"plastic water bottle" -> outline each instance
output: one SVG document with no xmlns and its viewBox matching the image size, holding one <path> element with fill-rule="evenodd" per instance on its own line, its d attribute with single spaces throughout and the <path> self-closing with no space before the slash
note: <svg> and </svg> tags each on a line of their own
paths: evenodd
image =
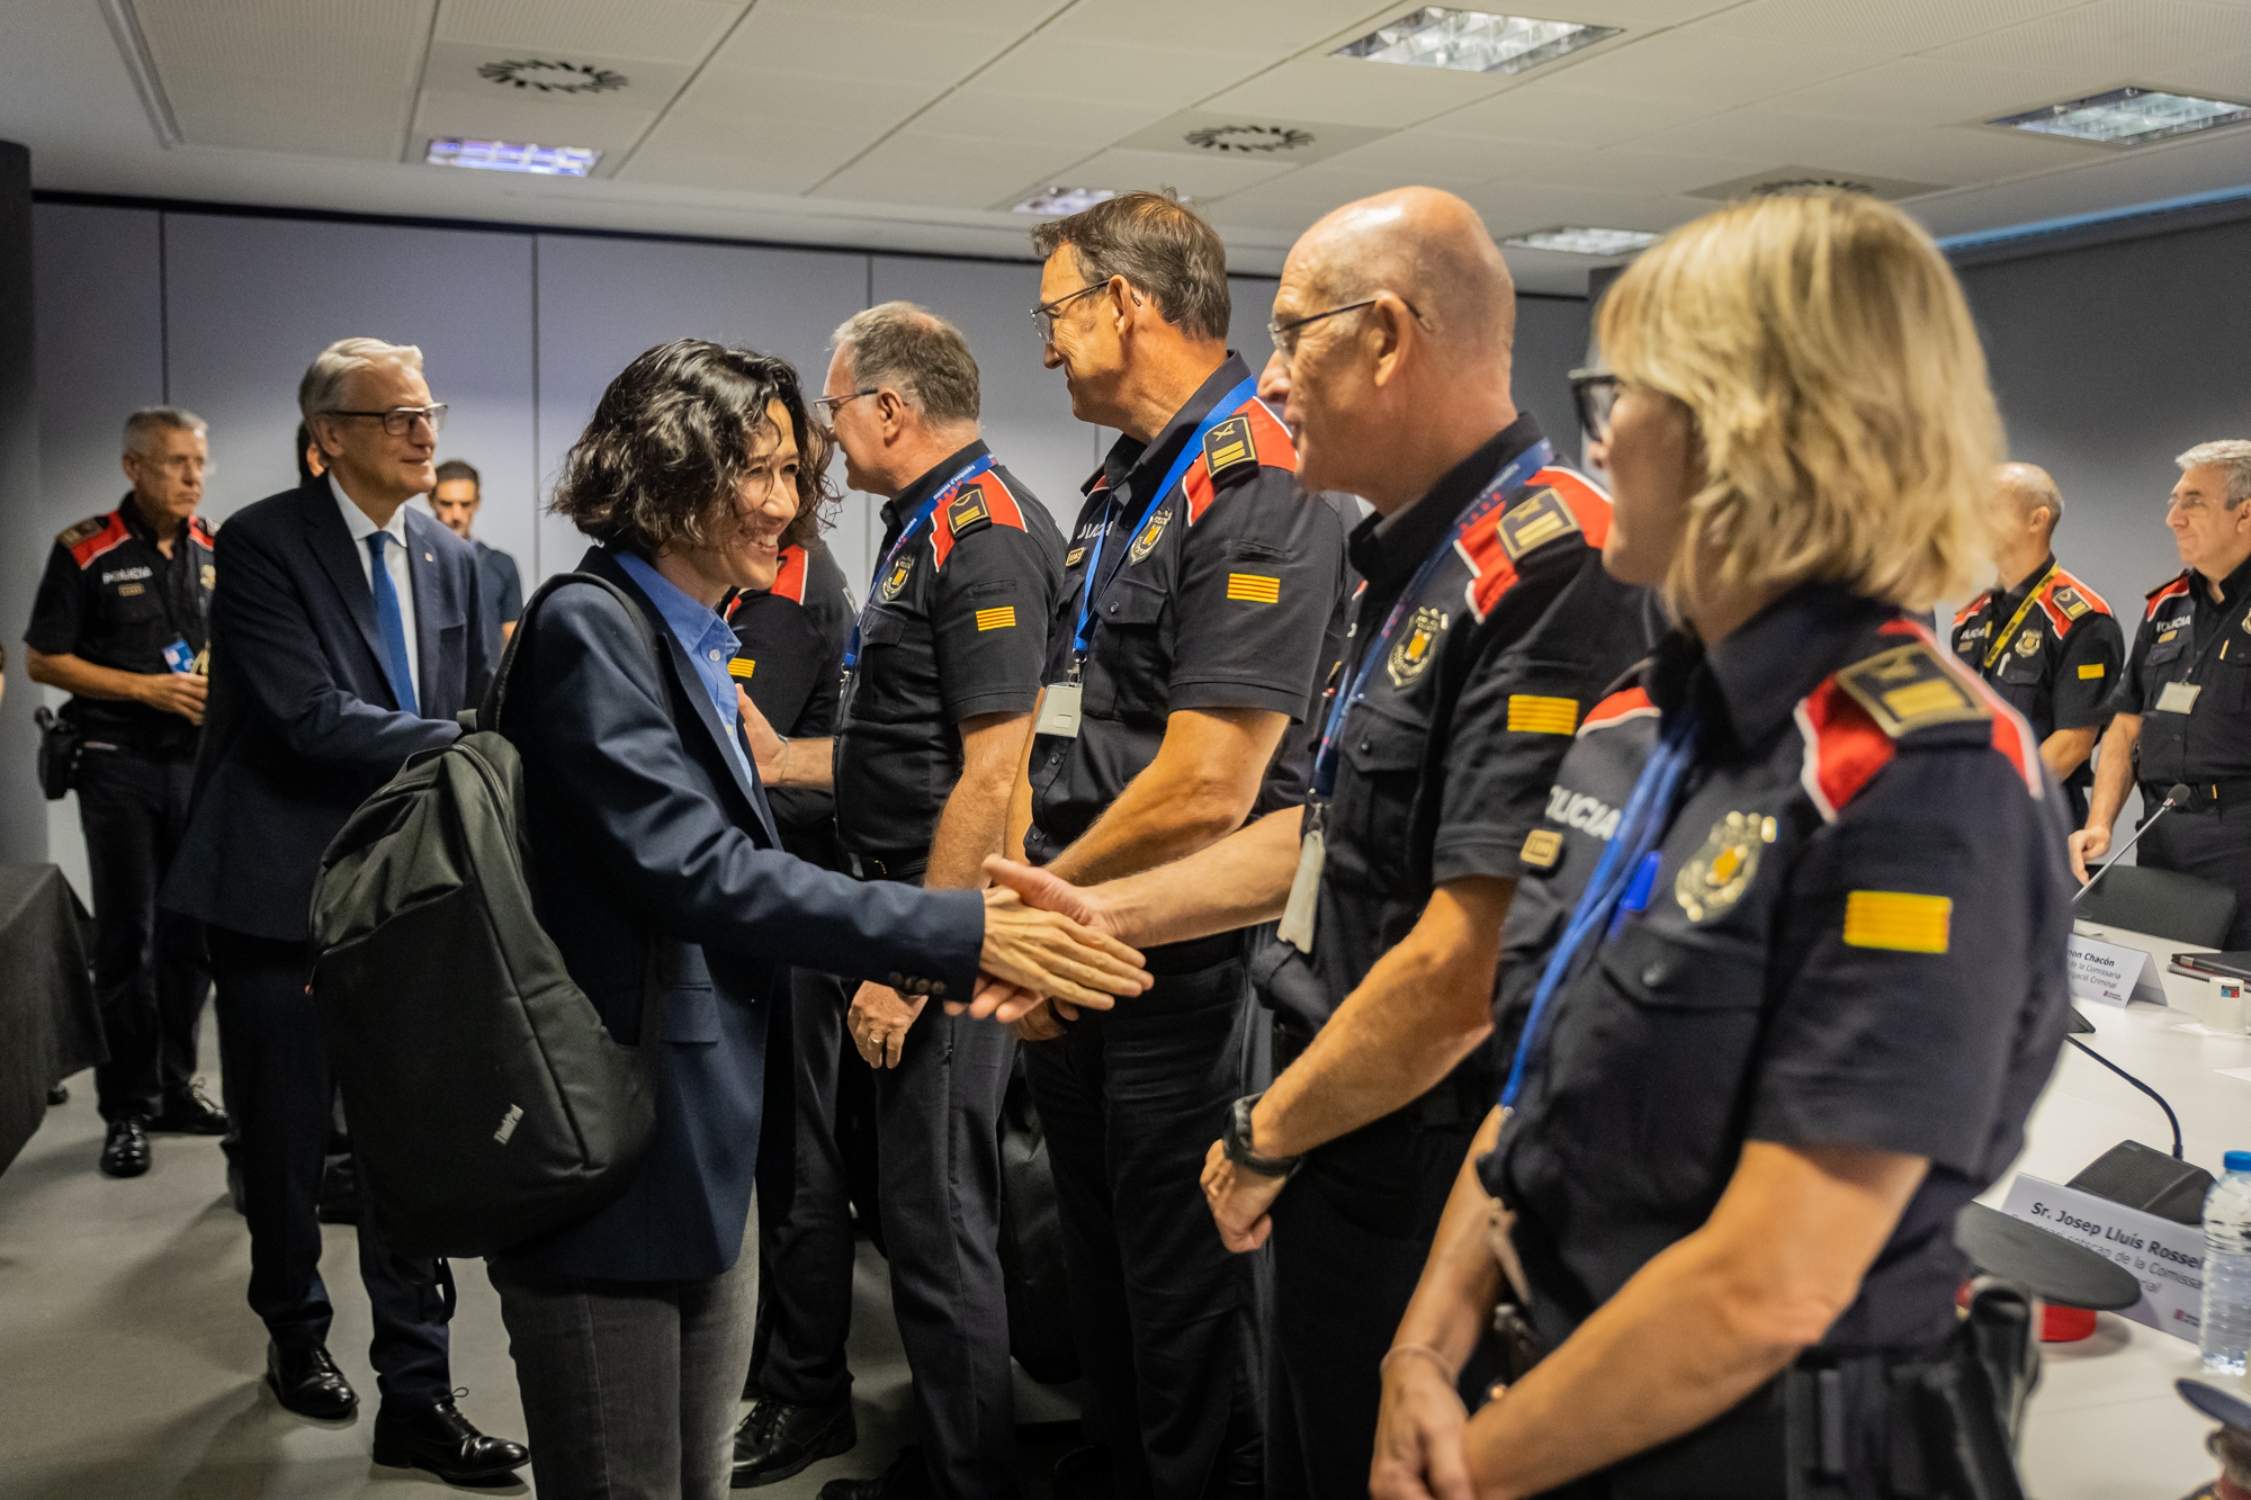
<svg viewBox="0 0 2251 1500">
<path fill-rule="evenodd" d="M 2247 1350 L 2251 1348 L 2251 1151 L 2228 1151 L 2224 1160 L 2225 1173 L 2209 1192 L 2202 1211 L 2206 1246 L 2203 1270 L 2200 1342 L 2204 1369 L 2210 1373 L 2234 1376 L 2245 1375 Z"/>
</svg>

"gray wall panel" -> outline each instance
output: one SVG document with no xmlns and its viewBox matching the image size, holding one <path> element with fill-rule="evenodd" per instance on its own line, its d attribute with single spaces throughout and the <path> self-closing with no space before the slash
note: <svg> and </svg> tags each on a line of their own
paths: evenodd
<svg viewBox="0 0 2251 1500">
<path fill-rule="evenodd" d="M 318 350 L 339 337 L 368 335 L 421 347 L 433 397 L 451 406 L 437 456 L 466 459 L 482 471 L 486 496 L 478 534 L 529 567 L 532 547 L 531 254 L 528 237 L 510 233 L 168 213 L 166 219 L 169 378 L 172 398 L 199 411 L 212 423 L 214 454 L 223 454 L 223 480 L 206 506 L 214 518 L 295 483 L 293 443 L 297 381 Z"/>
<path fill-rule="evenodd" d="M 544 495 L 607 384 L 634 356 L 659 343 L 688 335 L 748 346 L 797 363 L 811 395 L 820 392 L 828 334 L 865 302 L 868 258 L 860 254 L 544 235 L 538 237 L 539 379 L 538 475 Z M 539 574 L 568 570 L 588 544 L 567 521 L 541 515 Z M 865 509 L 847 504 L 833 541 L 844 559 L 864 552 Z"/>
<path fill-rule="evenodd" d="M 1577 462 L 1579 437 L 1568 385 L 1568 371 L 1584 363 L 1588 326 L 1588 305 L 1582 300 L 1550 297 L 1520 297 L 1512 382 L 1516 403 L 1537 418 L 1562 459 Z"/>
</svg>

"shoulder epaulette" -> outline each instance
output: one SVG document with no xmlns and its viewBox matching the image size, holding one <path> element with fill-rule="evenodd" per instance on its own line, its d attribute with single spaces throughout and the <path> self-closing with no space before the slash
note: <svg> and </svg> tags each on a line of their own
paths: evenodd
<svg viewBox="0 0 2251 1500">
<path fill-rule="evenodd" d="M 801 544 L 783 548 L 780 554 L 780 563 L 775 580 L 769 591 L 770 595 L 803 605 L 808 569 L 807 551 Z"/>
<path fill-rule="evenodd" d="M 1806 743 L 1806 764 L 1800 780 L 1825 819 L 1832 819 L 1896 757 L 1903 744 L 1990 744 L 2036 798 L 2045 794 L 2032 734 L 2021 717 L 1915 624 L 1896 619 L 1879 630 L 1888 643 L 1822 681 L 1796 708 L 1796 719 Z"/>
<path fill-rule="evenodd" d="M 1993 593 L 1989 590 L 1980 594 L 1956 612 L 1952 623 L 1954 628 L 1959 628 L 1965 624 L 1987 605 Z"/>
<path fill-rule="evenodd" d="M 1498 520 L 1463 537 L 1456 549 L 1472 572 L 1465 588 L 1465 601 L 1478 619 L 1485 619 L 1518 579 L 1519 560 L 1572 537 L 1599 551 L 1607 538 L 1611 512 L 1608 496 L 1586 476 L 1557 465 L 1538 470 L 1527 483 L 1526 492 L 1506 506 Z"/>
<path fill-rule="evenodd" d="M 2184 570 L 2181 574 L 2145 594 L 2147 602 L 2145 620 L 2154 618 L 2163 604 L 2169 599 L 2190 593 L 2189 571 Z"/>
<path fill-rule="evenodd" d="M 1610 693 L 1588 710 L 1577 731 L 1581 736 L 1640 719 L 1658 717 L 1659 711 L 1645 688 L 1635 684 Z"/>
<path fill-rule="evenodd" d="M 1006 483 L 990 469 L 965 486 L 956 497 L 941 508 L 932 534 L 935 565 L 942 570 L 956 545 L 966 537 L 996 525 L 1023 531 L 1028 529 L 1021 507 Z"/>
<path fill-rule="evenodd" d="M 188 523 L 189 534 L 194 543 L 209 551 L 215 548 L 215 531 L 199 516 L 192 516 Z"/>
<path fill-rule="evenodd" d="M 2108 616 L 2112 613 L 2106 601 L 2074 576 L 2058 568 L 2041 593 L 2040 603 L 2058 639 L 2065 637 L 2078 620 L 2091 614 Z"/>
<path fill-rule="evenodd" d="M 90 518 L 67 528 L 56 536 L 56 543 L 68 550 L 77 566 L 83 570 L 127 539 L 129 532 L 121 512 L 114 511 L 104 515 Z"/>
<path fill-rule="evenodd" d="M 1181 480 L 1187 503 L 1186 523 L 1192 527 L 1205 515 L 1221 490 L 1265 468 L 1295 473 L 1298 455 L 1287 428 L 1261 400 L 1254 396 L 1208 433 L 1202 450 Z"/>
</svg>

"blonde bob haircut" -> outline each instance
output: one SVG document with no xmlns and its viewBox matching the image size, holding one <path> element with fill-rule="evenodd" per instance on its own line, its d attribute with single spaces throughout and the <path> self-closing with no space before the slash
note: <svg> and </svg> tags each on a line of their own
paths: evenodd
<svg viewBox="0 0 2251 1500">
<path fill-rule="evenodd" d="M 1694 418 L 1705 470 L 1704 486 L 1692 497 L 1682 545 L 1659 589 L 1676 613 L 1683 598 L 1824 581 L 1914 611 L 1965 592 L 1985 571 L 1989 544 L 1981 513 L 2001 449 L 2001 427 L 1980 344 L 1959 284 L 1931 240 L 1901 212 L 1867 195 L 1816 189 L 1743 200 L 1680 226 L 1635 261 L 1609 290 L 1597 314 L 1598 346 L 1621 383 L 1678 399 Z"/>
</svg>

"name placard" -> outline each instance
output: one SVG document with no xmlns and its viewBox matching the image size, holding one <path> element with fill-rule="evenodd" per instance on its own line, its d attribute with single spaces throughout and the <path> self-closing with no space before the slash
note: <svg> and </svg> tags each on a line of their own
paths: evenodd
<svg viewBox="0 0 2251 1500">
<path fill-rule="evenodd" d="M 2094 1195 L 2021 1173 L 2012 1184 L 2002 1208 L 2006 1214 L 2084 1246 L 2132 1272 L 2143 1287 L 2142 1299 L 2122 1314 L 2159 1331 L 2194 1342 L 2199 1338 L 2203 1250 L 2203 1230 L 2109 1201 Z"/>
<path fill-rule="evenodd" d="M 2151 972 L 2150 956 L 2145 950 L 2111 942 L 2074 931 L 2069 937 L 2068 960 L 2070 992 L 2075 1000 L 2122 1006 L 2137 998 L 2163 1004 L 2165 1000 L 2162 986 Z"/>
</svg>

